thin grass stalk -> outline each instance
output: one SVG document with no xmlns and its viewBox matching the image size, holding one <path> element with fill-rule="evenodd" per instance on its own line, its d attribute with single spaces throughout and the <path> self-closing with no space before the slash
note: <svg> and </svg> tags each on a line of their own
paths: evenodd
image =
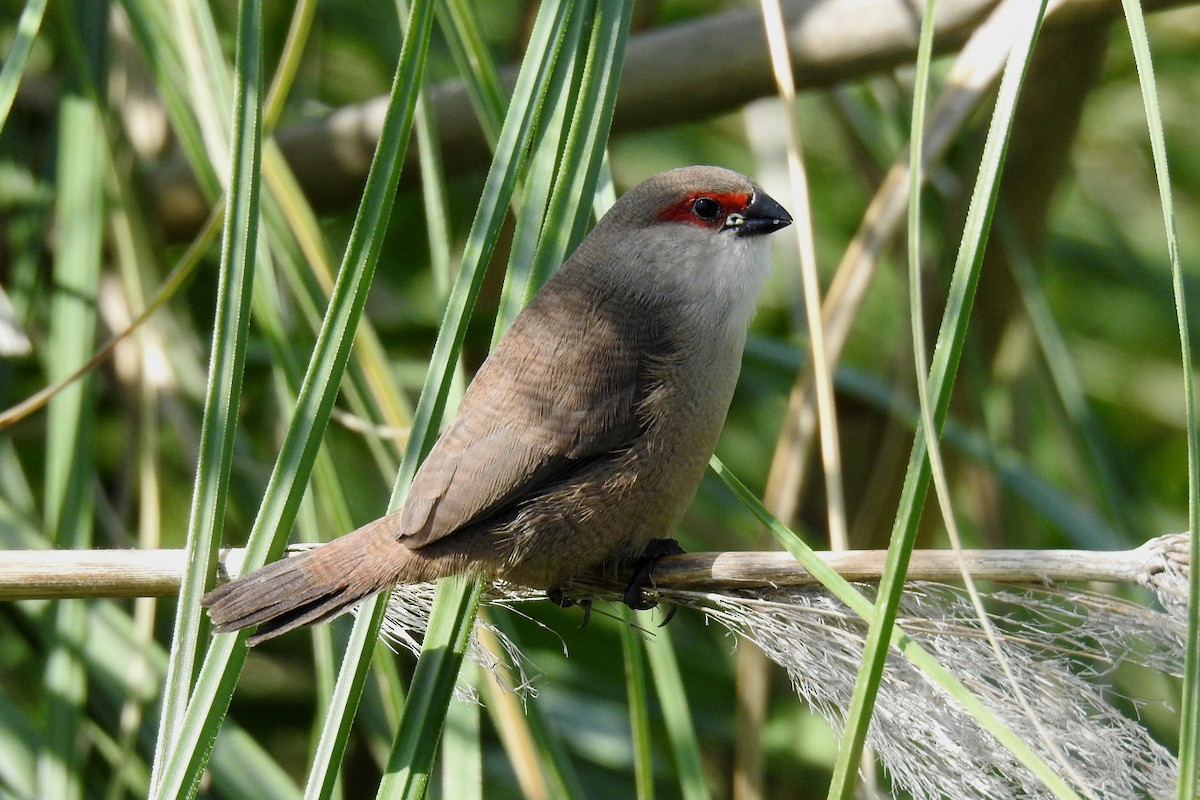
<svg viewBox="0 0 1200 800">
<path fill-rule="evenodd" d="M 137 420 L 136 437 L 129 460 L 137 489 L 136 544 L 140 550 L 156 550 L 162 543 L 162 485 L 160 388 L 155 371 L 155 359 L 164 352 L 162 340 L 152 328 L 134 335 L 129 342 L 137 360 L 133 397 Z M 132 623 L 136 638 L 124 675 L 127 692 L 120 713 L 116 743 L 124 757 L 115 767 L 104 796 L 110 800 L 120 800 L 126 793 L 127 774 L 137 770 L 139 783 L 134 795 L 143 796 L 148 792 L 150 771 L 136 751 L 139 731 L 157 708 L 141 687 L 157 684 L 150 655 L 156 646 L 154 632 L 158 604 L 150 598 L 141 598 L 133 603 Z M 109 322 L 110 328 L 131 328 L 133 314 L 146 308 L 146 287 L 161 267 L 138 203 L 122 169 L 116 166 L 108 171 L 108 191 L 115 201 L 111 217 L 112 245 L 128 307 L 116 326 Z"/>
<path fill-rule="evenodd" d="M 1200 564 L 1200 432 L 1198 426 L 1193 355 L 1189 335 L 1189 322 L 1163 124 L 1143 11 L 1138 3 L 1124 0 L 1122 4 L 1129 29 L 1146 117 L 1163 218 L 1179 332 L 1186 413 L 1188 524 L 1191 535 L 1189 556 L 1192 564 Z M 1188 626 L 1180 720 L 1180 771 L 1176 795 L 1179 800 L 1192 800 L 1200 791 L 1200 576 L 1194 572 L 1189 577 L 1188 602 Z"/>
<path fill-rule="evenodd" d="M 586 796 L 578 792 L 568 790 L 557 767 L 563 762 L 557 758 L 560 754 L 548 751 L 542 729 L 537 725 L 542 715 L 532 716 L 527 725 L 525 717 L 526 698 L 516 692 L 522 691 L 507 684 L 501 684 L 487 673 L 483 673 L 483 701 L 523 796 L 529 800 L 550 800 L 554 798 L 569 798 Z M 469 670 L 476 675 L 480 674 L 477 663 L 464 664 L 464 672 Z M 454 715 L 466 703 L 454 702 L 450 704 L 450 715 Z M 444 796 L 450 796 L 450 784 L 443 786 Z M 449 768 L 448 763 L 442 774 L 448 778 Z M 482 792 L 483 783 L 481 774 L 481 782 L 477 788 Z M 476 627 L 476 636 L 482 628 Z"/>
<path fill-rule="evenodd" d="M 484 671 L 476 661 L 464 663 L 462 685 L 481 689 L 481 700 L 488 713 L 498 738 L 523 796 L 529 800 L 548 800 L 552 797 L 568 797 L 573 795 L 549 791 L 547 777 L 544 773 L 540 742 L 536 741 L 530 725 L 524 724 L 524 708 L 528 699 L 511 678 L 511 665 L 503 652 L 503 645 L 494 631 L 486 626 L 496 624 L 495 618 L 480 610 L 481 624 L 475 627 L 474 636 L 489 658 L 495 659 L 495 667 Z M 442 792 L 448 796 L 452 795 L 448 766 L 443 758 L 443 781 Z M 446 736 L 450 734 L 450 722 L 461 706 L 474 704 L 456 702 L 450 704 Z M 473 679 L 468 682 L 468 673 Z"/>
<path fill-rule="evenodd" d="M 565 47 L 556 67 L 546 98 L 547 110 L 539 125 L 517 216 L 517 223 L 492 339 L 493 345 L 498 342 L 504 331 L 548 276 L 550 270 L 563 260 L 561 255 L 550 266 L 540 266 L 544 251 L 543 236 L 560 221 L 552 218 L 551 202 L 560 186 L 556 181 L 561 163 L 577 163 L 578 154 L 565 151 L 569 133 L 568 110 L 580 111 L 580 95 L 585 60 L 581 44 L 585 38 L 585 23 L 596 14 L 595 0 L 587 0 L 574 5 L 565 42 L 576 43 L 575 47 Z"/>
<path fill-rule="evenodd" d="M 118 345 L 134 333 L 160 308 L 175 295 L 190 278 L 206 252 L 216 240 L 217 233 L 221 230 L 220 221 L 222 217 L 217 212 L 224 209 L 223 204 L 218 206 L 194 241 L 160 287 L 151 301 L 124 330 L 114 335 L 100 347 L 81 365 L 24 400 L 0 413 L 0 430 L 21 420 L 47 405 L 51 399 L 75 382 L 90 374 L 97 365 L 112 355 Z"/>
<path fill-rule="evenodd" d="M 374 760 L 381 771 L 385 765 L 390 746 L 399 727 L 400 717 L 407 695 L 407 677 L 401 677 L 397 661 L 389 650 L 376 648 L 372 663 L 371 680 L 368 686 L 376 699 L 373 703 L 361 705 L 360 712 L 363 721 L 369 723 L 364 732 L 368 734 L 368 743 L 373 749 Z"/>
<path fill-rule="evenodd" d="M 494 719 L 494 723 L 506 740 L 520 738 L 532 744 L 532 753 L 529 760 L 538 770 L 541 794 L 526 793 L 531 797 L 566 798 L 583 798 L 588 796 L 585 785 L 575 769 L 564 744 L 569 739 L 559 727 L 549 720 L 538 703 L 518 703 L 519 695 L 524 689 L 507 680 L 503 688 L 495 681 L 490 681 L 484 686 L 490 688 L 484 699 Z M 498 659 L 508 657 L 495 632 L 499 632 L 520 652 L 521 648 L 518 633 L 504 614 L 481 615 L 488 626 L 494 626 L 495 631 L 483 626 L 476 625 L 476 636 L 486 643 L 491 654 Z M 509 670 L 521 666 L 508 661 Z M 514 763 L 514 770 L 526 768 Z"/>
<path fill-rule="evenodd" d="M 195 116 L 208 162 L 219 170 L 226 162 L 233 133 L 234 80 L 224 54 L 211 8 L 198 0 L 171 0 L 167 5 L 171 18 L 168 24 L 168 39 L 176 43 L 190 99 L 190 112 Z M 219 182 L 228 189 L 223 170 L 218 175 Z"/>
<path fill-rule="evenodd" d="M 318 712 L 314 717 L 310 730 L 310 745 L 308 763 L 312 763 L 319 757 L 318 750 L 324 710 L 332 705 L 337 673 L 338 654 L 335 649 L 333 627 L 325 625 L 311 626 L 310 635 L 312 639 L 314 699 Z M 297 520 L 298 529 L 309 534 L 308 538 L 316 541 L 316 512 L 313 501 L 306 501 L 301 507 Z M 342 797 L 341 786 L 336 784 L 330 796 L 338 800 Z M 321 470 L 324 459 L 320 459 L 315 471 Z"/>
<path fill-rule="evenodd" d="M 602 26 L 602 12 L 594 0 L 576 3 L 567 37 L 576 47 L 563 50 L 547 99 L 549 110 L 541 124 L 517 216 L 517 226 L 492 342 L 498 342 L 503 332 L 565 256 L 564 249 L 579 240 L 571 240 L 571 223 L 565 220 L 566 209 L 563 203 L 565 165 L 593 163 L 573 146 L 572 135 L 577 136 L 581 115 L 586 115 L 585 127 L 608 129 L 593 123 L 604 116 L 587 95 L 595 86 L 588 71 L 593 64 L 595 40 L 585 52 L 583 44 L 589 37 L 587 23 L 591 20 L 593 33 Z M 553 238 L 552 232 L 557 232 L 561 241 L 556 247 L 547 243 Z M 568 204 L 581 203 L 583 198 L 577 196 L 568 200 Z"/>
<path fill-rule="evenodd" d="M 921 176 L 925 170 L 922 161 L 925 110 L 932 56 L 934 0 L 927 0 L 918 51 L 910 142 L 909 198 L 908 207 L 908 263 L 910 318 L 920 414 L 920 429 L 924 436 L 936 498 L 953 552 L 958 561 L 963 583 L 979 620 L 983 632 L 1015 698 L 1039 734 L 1040 743 L 1053 758 L 1055 764 L 1085 793 L 1091 796 L 1085 783 L 1072 769 L 1060 746 L 1044 729 L 1012 671 L 1006 655 L 964 558 L 962 542 L 952 504 L 949 486 L 925 376 L 928 370 L 928 353 L 925 334 L 924 299 L 921 276 Z"/>
<path fill-rule="evenodd" d="M 491 341 L 493 348 L 500 339 L 509 324 L 526 304 L 534 289 L 531 271 L 554 182 L 570 96 L 573 90 L 573 66 L 576 60 L 574 52 L 564 52 L 554 72 L 552 83 L 547 92 L 546 105 L 534 139 L 515 212 L 516 223 Z M 590 11 L 591 0 L 585 0 L 572 9 L 571 22 L 566 37 L 571 40 L 578 40 L 582 16 Z"/>
<path fill-rule="evenodd" d="M 1085 393 L 1083 382 L 1078 369 L 1072 360 L 1065 333 L 1055 319 L 1030 253 L 1002 208 L 997 221 L 997 230 L 1005 246 L 1007 257 L 1020 292 L 1023 307 L 1032 327 L 1056 392 L 1086 452 L 1093 478 L 1106 511 L 1124 536 L 1120 541 L 1133 541 L 1138 527 L 1134 520 L 1136 504 L 1122 481 L 1114 455 L 1112 439 L 1104 430 Z"/>
<path fill-rule="evenodd" d="M 837 356 L 826 344 L 810 196 L 799 129 L 796 123 L 796 90 L 780 0 L 762 0 L 761 6 L 776 91 L 783 105 L 787 170 L 793 203 L 794 224 L 792 230 L 797 248 L 804 317 L 807 323 L 809 360 L 814 385 L 821 460 L 825 482 L 825 502 L 828 539 L 833 550 L 849 548 L 837 413 L 833 387 L 833 366 Z M 750 645 L 739 652 L 737 661 L 738 727 L 734 788 L 738 799 L 762 795 L 762 775 L 761 730 L 769 688 L 767 684 L 768 661 Z M 798 474 L 805 455 L 790 447 L 788 452 L 795 460 L 785 465 L 785 449 L 780 445 L 772 462 L 770 486 L 779 487 L 785 474 Z M 800 409 L 789 399 L 789 419 Z M 793 428 L 789 422 L 780 437 L 787 437 Z M 798 487 L 788 495 L 794 499 L 801 495 Z"/>
<path fill-rule="evenodd" d="M 201 620 L 200 596 L 213 579 L 223 526 L 247 344 L 251 298 L 258 244 L 261 140 L 261 9 L 257 0 L 248 0 L 240 5 L 230 174 L 217 295 L 217 309 L 197 471 L 187 537 L 191 568 L 184 575 L 170 653 L 151 782 L 152 793 L 161 786 L 169 745 L 179 738 L 200 650 Z"/>
<path fill-rule="evenodd" d="M 809 346 L 816 393 L 822 463 L 825 482 L 826 513 L 830 543 L 835 550 L 849 547 L 836 407 L 833 386 L 833 359 L 825 341 L 815 243 L 807 176 L 802 157 L 802 146 L 794 112 L 796 94 L 786 37 L 785 26 L 779 0 L 763 0 L 762 6 L 773 70 L 779 96 L 785 105 L 786 142 L 789 179 L 795 208 L 794 230 L 798 247 L 805 313 L 808 324 Z"/>
<path fill-rule="evenodd" d="M 294 7 L 286 39 L 263 106 L 263 129 L 268 134 L 273 131 L 286 102 L 287 96 L 294 82 L 311 28 L 317 5 L 316 0 L 299 0 Z"/>
<path fill-rule="evenodd" d="M 430 264 L 435 286 L 440 297 L 448 296 L 453 276 L 453 267 L 451 261 L 451 245 L 452 233 L 447 206 L 446 187 L 439 142 L 424 91 L 418 97 L 415 113 L 414 122 L 420 157 L 421 187 L 428 245 L 430 250 Z"/>
</svg>

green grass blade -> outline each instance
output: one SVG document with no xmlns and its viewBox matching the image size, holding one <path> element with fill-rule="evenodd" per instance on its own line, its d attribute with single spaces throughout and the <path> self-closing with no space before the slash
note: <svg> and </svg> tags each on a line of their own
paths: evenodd
<svg viewBox="0 0 1200 800">
<path fill-rule="evenodd" d="M 366 292 L 377 262 L 411 128 L 413 107 L 423 72 L 432 17 L 431 1 L 415 3 L 400 58 L 381 136 L 337 282 L 282 445 L 248 543 L 247 569 L 263 564 L 271 554 L 278 555 L 284 543 L 283 536 L 294 520 L 348 360 L 351 341 L 365 302 Z M 243 634 L 216 637 L 203 664 L 186 717 L 186 739 L 179 743 L 169 765 L 170 784 L 164 782 L 161 796 L 167 797 L 193 783 L 204 767 L 204 754 L 215 736 L 246 655 Z"/>
<path fill-rule="evenodd" d="M 622 0 L 601 0 L 596 7 L 590 33 L 588 56 L 583 64 L 579 87 L 571 104 L 573 113 L 562 158 L 563 164 L 581 164 L 584 168 L 574 170 L 555 183 L 536 255 L 530 274 L 532 289 L 540 286 L 582 238 L 592 215 L 592 205 L 608 139 L 608 122 L 613 114 L 633 4 Z"/>
<path fill-rule="evenodd" d="M 103 128 L 100 113 L 92 101 L 71 92 L 60 105 L 59 181 L 55 215 L 61 242 L 54 264 L 55 292 L 50 313 L 52 325 L 47 356 L 48 377 L 53 382 L 87 360 L 94 348 L 104 215 L 105 138 L 95 133 Z M 81 798 L 84 767 L 79 739 L 86 711 L 87 663 L 81 652 L 88 635 L 89 604 L 82 600 L 64 600 L 53 605 L 53 637 L 45 667 L 45 748 L 37 758 L 37 797 Z M 93 381 L 89 378 L 70 385 L 50 401 L 47 420 L 45 526 L 55 547 L 67 549 L 90 546 L 94 512 Z"/>
<path fill-rule="evenodd" d="M 633 611 L 625 606 L 620 608 L 622 624 L 620 628 L 625 667 L 625 681 L 627 690 L 637 800 L 654 800 L 653 742 L 651 736 L 647 680 L 646 658 Z"/>
<path fill-rule="evenodd" d="M 481 709 L 479 704 L 472 702 L 449 703 L 442 744 L 441 765 L 441 782 L 443 796 L 471 800 L 484 800 L 484 785 L 483 748 L 481 738 Z M 466 663 L 461 671 L 463 682 L 477 687 L 482 672 L 475 663 Z"/>
<path fill-rule="evenodd" d="M 45 747 L 45 741 L 37 724 L 20 706 L 9 692 L 0 687 L 0 787 L 19 800 L 32 800 L 36 797 L 35 782 L 37 752 Z"/>
<path fill-rule="evenodd" d="M 385 773 L 376 798 L 403 798 L 415 800 L 424 796 L 445 717 L 474 623 L 482 588 L 479 582 L 462 576 L 458 576 L 440 581 L 429 625 L 403 714 L 401 729 L 395 740 Z M 418 731 L 420 735 L 405 735 L 406 731 Z"/>
<path fill-rule="evenodd" d="M 181 66 L 189 96 L 191 113 L 196 117 L 200 136 L 209 162 L 216 168 L 223 164 L 227 156 L 233 134 L 233 106 L 236 101 L 229 67 L 220 44 L 220 37 L 210 6 L 197 0 L 174 0 L 168 7 L 172 17 L 168 22 L 170 39 L 177 43 Z"/>
<path fill-rule="evenodd" d="M 517 85 L 463 256 L 459 274 L 449 299 L 418 406 L 391 505 L 398 505 L 418 465 L 436 437 L 466 329 L 466 324 L 482 283 L 484 268 L 494 249 L 513 191 L 521 173 L 522 155 L 527 150 L 562 41 L 571 4 L 554 2 L 541 8 Z M 421 740 L 437 739 L 448 698 L 419 696 L 414 688 L 409 695 L 405 707 L 422 709 L 421 715 L 405 715 L 392 750 L 389 791 L 411 791 L 424 785 L 419 776 L 429 776 L 429 763 L 399 763 L 398 759 L 432 757 L 432 751 Z M 472 611 L 477 604 L 478 585 L 461 582 L 439 592 L 434 613 L 443 629 L 436 630 L 432 620 L 426 636 L 457 643 L 453 630 L 469 621 L 454 619 L 438 611 L 439 604 Z M 348 648 L 343 669 L 368 659 L 378 633 L 383 595 L 364 602 L 355 628 L 365 628 L 360 649 Z M 324 735 L 344 737 L 349 726 L 349 710 L 339 709 L 328 717 Z M 457 674 L 462 652 L 438 655 L 435 667 Z M 423 679 L 423 691 L 432 691 L 453 681 L 453 674 Z M 440 713 L 425 706 L 441 703 Z"/>
<path fill-rule="evenodd" d="M 4 129 L 19 84 L 43 18 L 47 0 L 28 0 L 17 23 L 15 35 L 10 45 L 3 67 L 0 71 L 0 132 Z"/>
<path fill-rule="evenodd" d="M 670 744 L 675 759 L 682 797 L 686 800 L 702 800 L 711 796 L 707 785 L 699 742 L 684 688 L 684 683 L 667 628 L 662 627 L 644 641 Z"/>
<path fill-rule="evenodd" d="M 459 73 L 465 83 L 485 136 L 494 150 L 499 140 L 508 100 L 497 69 L 481 33 L 474 10 L 466 0 L 446 0 L 438 5 L 440 25 L 444 31 Z"/>
<path fill-rule="evenodd" d="M 590 0 L 573 5 L 568 28 L 565 33 L 562 54 L 555 66 L 545 99 L 546 111 L 542 116 L 536 130 L 519 206 L 516 210 L 516 225 L 492 340 L 494 345 L 540 284 L 534 280 L 532 273 L 543 228 L 546 223 L 549 200 L 553 192 L 566 130 L 567 114 L 574 98 L 577 81 L 577 66 L 581 59 L 577 46 L 581 38 L 585 22 L 592 12 L 593 4 Z"/>
<path fill-rule="evenodd" d="M 248 0 L 240 6 L 230 179 L 221 251 L 221 265 L 214 332 L 197 473 L 188 530 L 189 567 L 183 578 L 171 648 L 151 784 L 154 792 L 162 786 L 168 744 L 178 741 L 200 651 L 201 615 L 200 598 L 215 573 L 215 555 L 221 541 L 246 352 L 252 289 L 258 243 L 261 144 L 262 40 L 261 8 L 257 0 Z"/>
<path fill-rule="evenodd" d="M 1191 564 L 1200 564 L 1200 434 L 1198 430 L 1193 353 L 1190 343 L 1188 314 L 1163 124 L 1143 11 L 1138 3 L 1122 0 L 1130 34 L 1147 121 L 1163 216 L 1179 331 L 1186 412 L 1188 519 Z M 1189 576 L 1187 637 L 1180 719 L 1180 771 L 1176 793 L 1178 800 L 1190 800 L 1200 794 L 1200 572 L 1191 569 Z"/>
<path fill-rule="evenodd" d="M 131 31 L 155 80 L 155 85 L 171 123 L 171 128 L 199 186 L 211 203 L 221 195 L 221 187 L 214 163 L 208 159 L 203 133 L 185 88 L 188 83 L 178 42 L 181 30 L 168 17 L 168 7 L 157 0 L 124 0 L 124 7 L 131 24 Z"/>
<path fill-rule="evenodd" d="M 447 207 L 446 188 L 439 141 L 432 116 L 429 112 L 424 94 L 418 96 L 414 123 L 420 157 L 421 187 L 427 235 L 430 252 L 430 266 L 440 298 L 448 296 L 453 276 L 453 267 L 451 261 L 451 245 L 452 233 Z"/>
<path fill-rule="evenodd" d="M 929 380 L 936 426 L 943 425 L 965 337 L 965 333 L 996 197 L 998 184 L 1019 90 L 1046 4 L 1042 1 L 1037 8 L 1030 7 L 1014 42 L 1003 77 L 968 214 Z M 878 613 L 869 632 L 828 797 L 848 800 L 852 793 L 857 766 L 862 755 L 875 697 L 879 686 L 906 572 L 930 478 L 930 469 L 922 431 L 918 433 L 912 452 L 877 603 Z"/>
<path fill-rule="evenodd" d="M 520 134 L 516 141 L 528 141 L 530 136 L 556 135 L 538 124 L 539 111 L 548 92 L 563 98 L 561 76 L 574 72 L 571 59 L 556 56 L 560 47 L 573 54 L 584 41 L 582 26 L 572 24 L 562 8 L 543 5 L 526 59 L 542 57 L 540 69 L 530 72 L 522 70 L 497 151 L 499 162 L 494 162 L 467 249 L 463 266 L 439 337 L 438 348 L 450 331 L 456 350 L 462 334 L 460 307 L 455 302 L 463 285 L 470 289 L 469 299 L 472 304 L 477 288 L 477 262 L 471 245 L 480 229 L 487 234 L 489 253 L 497 216 L 515 184 L 515 174 L 510 167 L 499 168 L 510 151 L 505 145 L 511 129 Z M 410 693 L 404 717 L 380 796 L 417 796 L 424 791 L 430 765 L 422 759 L 433 757 L 429 739 L 436 742 L 444 716 L 444 704 L 449 695 L 421 696 L 435 687 L 453 686 L 453 674 L 444 671 L 456 670 L 461 662 L 461 652 L 448 657 L 437 652 L 432 666 L 441 670 L 438 680 L 429 679 Z M 422 420 L 422 408 L 430 397 L 437 401 L 429 406 L 440 414 L 449 364 L 436 350 L 428 375 L 436 380 L 435 386 L 427 383 L 417 413 L 418 425 Z M 453 591 L 439 591 L 438 604 L 447 604 L 457 609 L 474 609 L 478 587 L 466 584 Z M 590 162 L 571 158 L 560 163 L 558 180 L 570 180 L 579 170 L 596 170 Z M 428 653 L 429 641 L 455 641 L 456 627 L 438 630 L 431 624 L 425 649 Z M 415 427 L 409 450 L 429 446 L 416 437 L 420 429 L 427 438 L 433 429 Z M 606 133 L 610 119 L 593 117 L 591 123 Z M 499 182 L 506 190 L 503 198 L 488 190 Z M 530 95 L 521 90 L 525 80 L 538 89 Z M 452 625 L 470 627 L 470 621 L 456 619 Z M 450 616 L 441 615 L 445 625 L 450 626 Z M 400 485 L 406 485 L 410 477 L 402 475 Z M 435 705 L 443 708 L 440 714 L 430 711 Z M 505 327 L 504 313 L 497 328 Z M 405 461 L 409 466 L 416 462 L 411 457 Z M 552 125 L 556 114 L 548 114 Z M 581 13 L 582 9 L 575 7 L 573 13 Z"/>
<path fill-rule="evenodd" d="M 349 738 L 352 710 L 356 708 L 366 685 L 372 660 L 362 655 L 373 652 L 378 630 L 386 613 L 388 591 L 362 605 L 358 614 L 359 623 L 353 627 L 323 720 L 312 764 L 305 786 L 304 797 L 308 800 L 332 797 Z M 365 617 L 369 624 L 361 624 Z"/>
</svg>

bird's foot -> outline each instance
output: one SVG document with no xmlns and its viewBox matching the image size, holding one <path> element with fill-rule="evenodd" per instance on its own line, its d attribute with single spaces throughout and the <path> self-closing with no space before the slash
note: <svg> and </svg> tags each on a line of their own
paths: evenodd
<svg viewBox="0 0 1200 800">
<path fill-rule="evenodd" d="M 633 610 L 647 610 L 655 607 L 659 604 L 646 598 L 643 590 L 649 585 L 653 585 L 653 570 L 658 561 L 665 556 L 681 554 L 685 552 L 675 539 L 654 539 L 649 543 L 641 556 L 633 564 L 634 571 L 623 598 L 624 603 Z M 678 607 L 672 606 L 662 624 L 666 625 L 673 617 Z"/>
<path fill-rule="evenodd" d="M 553 603 L 562 608 L 568 608 L 578 604 L 581 608 L 583 612 L 583 616 L 580 628 L 585 627 L 590 620 L 592 609 L 592 601 L 589 597 L 578 601 L 567 596 L 562 587 L 557 587 L 547 591 L 547 598 Z"/>
</svg>

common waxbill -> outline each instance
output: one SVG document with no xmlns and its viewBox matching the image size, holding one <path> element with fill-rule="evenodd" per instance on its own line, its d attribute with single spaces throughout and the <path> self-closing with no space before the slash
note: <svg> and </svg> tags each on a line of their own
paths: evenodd
<svg viewBox="0 0 1200 800">
<path fill-rule="evenodd" d="M 402 508 L 328 544 L 274 563 L 211 590 L 203 600 L 218 633 L 259 625 L 249 644 L 337 615 L 364 598 L 395 583 L 426 581 L 465 571 L 551 592 L 576 575 L 643 560 L 643 568 L 669 549 L 662 546 L 693 497 L 722 429 L 739 371 L 747 325 L 769 267 L 768 234 L 791 224 L 789 213 L 747 177 L 719 167 L 694 166 L 662 172 L 624 194 L 519 315 L 470 383 L 457 415 L 417 472 Z M 644 609 L 640 585 L 631 585 L 625 602 Z"/>
</svg>

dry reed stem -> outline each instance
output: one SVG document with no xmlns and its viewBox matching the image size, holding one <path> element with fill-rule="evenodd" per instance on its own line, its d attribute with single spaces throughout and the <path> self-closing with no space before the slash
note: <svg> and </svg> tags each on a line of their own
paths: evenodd
<svg viewBox="0 0 1200 800">
<path fill-rule="evenodd" d="M 0 550 L 0 600 L 106 597 L 169 596 L 177 592 L 186 561 L 186 550 Z M 1154 591 L 1164 605 L 1173 609 L 1187 604 L 1188 542 L 1186 533 L 1153 538 L 1138 548 L 1122 551 L 1048 550 L 965 550 L 962 555 L 974 579 L 1011 583 L 1099 582 L 1142 585 Z M 664 589 L 714 590 L 805 585 L 817 581 L 786 552 L 721 552 L 684 554 L 661 559 L 654 573 L 655 585 Z M 847 580 L 870 582 L 880 578 L 886 551 L 844 551 L 818 554 Z M 961 577 L 953 551 L 919 550 L 913 553 L 907 579 L 944 582 Z M 240 573 L 244 557 L 243 549 L 222 550 L 219 567 L 222 579 Z M 603 587 L 604 582 L 580 581 L 590 587 Z M 293 554 L 307 548 L 302 545 L 289 548 Z"/>
</svg>

